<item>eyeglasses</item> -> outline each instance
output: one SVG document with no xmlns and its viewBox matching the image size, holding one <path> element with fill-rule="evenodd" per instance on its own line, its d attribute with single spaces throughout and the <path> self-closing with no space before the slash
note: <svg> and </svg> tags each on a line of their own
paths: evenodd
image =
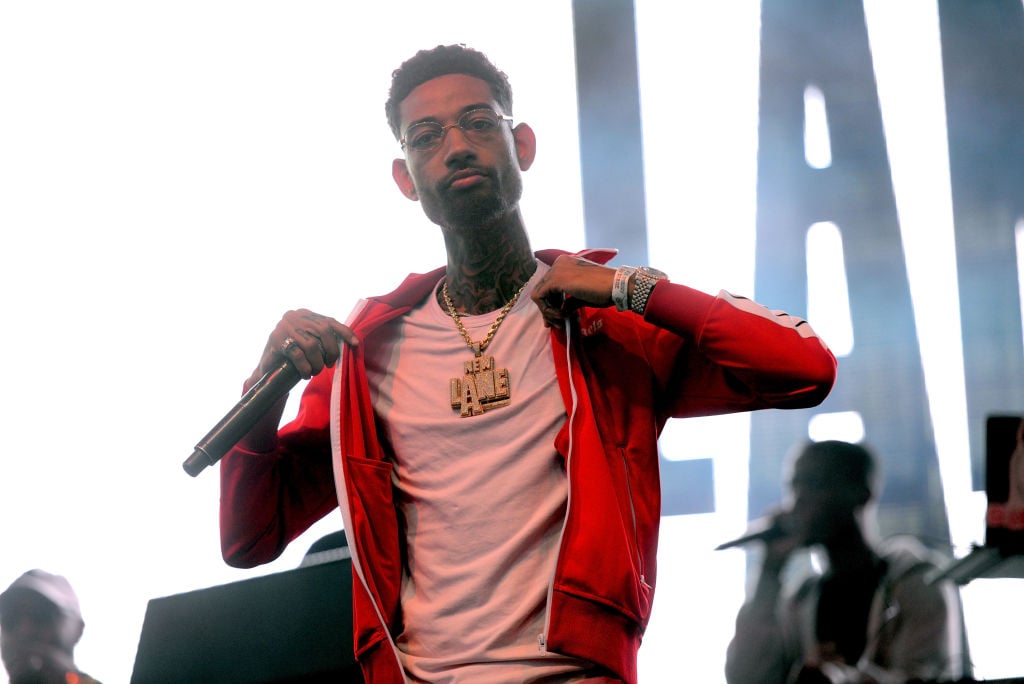
<svg viewBox="0 0 1024 684">
<path fill-rule="evenodd" d="M 511 116 L 499 114 L 489 108 L 478 108 L 464 112 L 455 123 L 445 125 L 431 121 L 420 122 L 409 127 L 399 142 L 403 149 L 411 150 L 416 153 L 429 153 L 440 147 L 448 130 L 457 126 L 469 140 L 475 143 L 482 143 L 491 140 L 497 133 L 501 121 L 513 121 Z"/>
</svg>

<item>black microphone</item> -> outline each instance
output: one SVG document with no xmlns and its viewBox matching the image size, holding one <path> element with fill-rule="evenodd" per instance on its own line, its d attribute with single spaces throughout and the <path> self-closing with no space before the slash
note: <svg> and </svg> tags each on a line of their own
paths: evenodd
<svg viewBox="0 0 1024 684">
<path fill-rule="evenodd" d="M 193 453 L 183 464 L 184 471 L 194 478 L 206 467 L 216 463 L 254 426 L 265 413 L 294 387 L 300 381 L 300 375 L 288 359 L 283 358 L 278 366 L 270 370 L 247 391 L 231 411 L 196 445 Z"/>
<path fill-rule="evenodd" d="M 782 520 L 777 518 L 767 523 L 763 523 L 756 529 L 745 534 L 735 539 L 723 543 L 717 546 L 714 550 L 723 550 L 740 546 L 755 542 L 768 542 L 777 540 L 786 537 L 791 533 Z"/>
</svg>

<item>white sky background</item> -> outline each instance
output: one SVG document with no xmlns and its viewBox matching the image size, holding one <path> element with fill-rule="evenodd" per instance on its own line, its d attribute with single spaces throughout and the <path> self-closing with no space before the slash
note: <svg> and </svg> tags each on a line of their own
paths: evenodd
<svg viewBox="0 0 1024 684">
<path fill-rule="evenodd" d="M 461 41 L 483 50 L 510 76 L 516 95 L 515 116 L 532 124 L 540 140 L 537 162 L 527 174 L 523 208 L 535 247 L 583 248 L 570 4 L 538 0 L 478 7 L 451 2 L 283 3 L 222 0 L 164 3 L 99 0 L 0 4 L 0 276 L 4 309 L 0 356 L 8 361 L 0 404 L 4 449 L 0 472 L 0 587 L 31 566 L 66 574 L 79 593 L 88 625 L 77 656 L 83 669 L 109 683 L 128 681 L 147 600 L 294 568 L 312 541 L 342 524 L 332 515 L 294 543 L 280 560 L 253 571 L 231 570 L 220 559 L 217 526 L 218 480 L 215 467 L 192 479 L 180 468 L 195 444 L 232 405 L 283 311 L 304 306 L 343 320 L 360 296 L 390 290 L 406 272 L 431 269 L 445 260 L 439 232 L 392 184 L 389 164 L 399 151 L 382 114 L 391 70 L 420 48 Z M 637 0 L 652 260 L 677 280 L 707 290 L 753 290 L 756 148 L 758 3 L 665 3 Z M 641 677 L 646 682 L 676 681 L 671 674 L 682 659 L 695 681 L 718 682 L 735 611 L 742 599 L 743 553 L 711 553 L 712 546 L 742 530 L 746 516 L 746 416 L 673 424 L 663 443 L 674 458 L 716 456 L 716 514 L 665 520 L 656 614 L 641 653 Z M 959 364 L 959 334 L 941 314 L 956 299 L 950 218 L 945 214 L 925 216 L 901 204 L 909 260 L 924 253 L 919 237 L 927 232 L 932 267 L 909 263 L 927 365 Z M 942 115 L 941 85 L 919 79 L 939 77 L 935 3 L 921 0 L 897 16 L 882 2 L 868 2 L 873 48 L 897 34 L 906 70 L 889 72 L 915 83 L 914 97 L 901 104 L 929 120 Z M 981 540 L 980 507 L 963 490 L 967 469 L 962 374 L 925 371 L 929 389 L 953 400 L 933 408 L 944 472 L 954 482 L 952 507 L 969 526 L 953 532 L 961 544 Z M 901 145 L 914 168 L 892 164 L 899 194 L 907 177 L 929 184 L 930 211 L 949 212 L 931 189 L 949 193 L 944 160 L 922 155 L 944 149 L 944 132 L 911 118 Z M 955 349 L 931 345 L 939 338 L 955 341 Z M 659 59 L 671 65 L 668 76 L 655 71 Z M 940 171 L 920 181 L 922 167 Z"/>
</svg>

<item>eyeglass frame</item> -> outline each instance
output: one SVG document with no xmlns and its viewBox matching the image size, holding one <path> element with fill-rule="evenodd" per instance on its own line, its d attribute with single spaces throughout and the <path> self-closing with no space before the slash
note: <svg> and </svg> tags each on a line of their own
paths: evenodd
<svg viewBox="0 0 1024 684">
<path fill-rule="evenodd" d="M 427 153 L 436 151 L 443 143 L 449 130 L 453 128 L 459 128 L 464 134 L 472 132 L 462 125 L 463 120 L 473 112 L 486 111 L 497 117 L 499 126 L 504 121 L 512 122 L 514 116 L 502 114 L 487 106 L 479 106 L 467 110 L 460 114 L 455 122 L 448 124 L 441 124 L 436 121 L 426 120 L 417 122 L 409 126 L 399 141 L 401 148 L 408 153 L 407 141 L 409 131 L 419 126 L 428 125 L 437 125 L 440 129 L 438 144 L 428 149 L 420 150 L 412 148 L 412 152 Z"/>
</svg>

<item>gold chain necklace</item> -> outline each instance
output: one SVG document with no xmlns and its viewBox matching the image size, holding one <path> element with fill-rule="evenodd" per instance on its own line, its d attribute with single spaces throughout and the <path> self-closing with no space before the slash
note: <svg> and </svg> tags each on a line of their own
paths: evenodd
<svg viewBox="0 0 1024 684">
<path fill-rule="evenodd" d="M 448 294 L 447 281 L 443 284 L 442 295 L 449 314 L 453 319 L 461 335 L 475 355 L 472 359 L 464 363 L 463 376 L 450 379 L 450 402 L 453 409 L 458 409 L 461 417 L 483 414 L 486 410 L 508 405 L 510 401 L 510 388 L 508 368 L 496 368 L 493 356 L 484 357 L 483 352 L 491 342 L 497 330 L 506 316 L 516 303 L 530 280 L 526 280 L 509 301 L 503 306 L 484 339 L 479 342 L 474 342 L 461 320 L 461 315 L 456 309 Z"/>
<path fill-rule="evenodd" d="M 474 342 L 461 320 L 461 314 L 456 310 L 448 293 L 447 282 L 443 283 L 442 295 L 449 314 L 453 319 L 460 333 L 468 345 L 474 352 L 475 356 L 479 357 L 491 341 L 508 312 L 513 308 L 529 281 L 528 279 L 504 306 L 503 306 L 484 339 L 479 342 Z"/>
</svg>

